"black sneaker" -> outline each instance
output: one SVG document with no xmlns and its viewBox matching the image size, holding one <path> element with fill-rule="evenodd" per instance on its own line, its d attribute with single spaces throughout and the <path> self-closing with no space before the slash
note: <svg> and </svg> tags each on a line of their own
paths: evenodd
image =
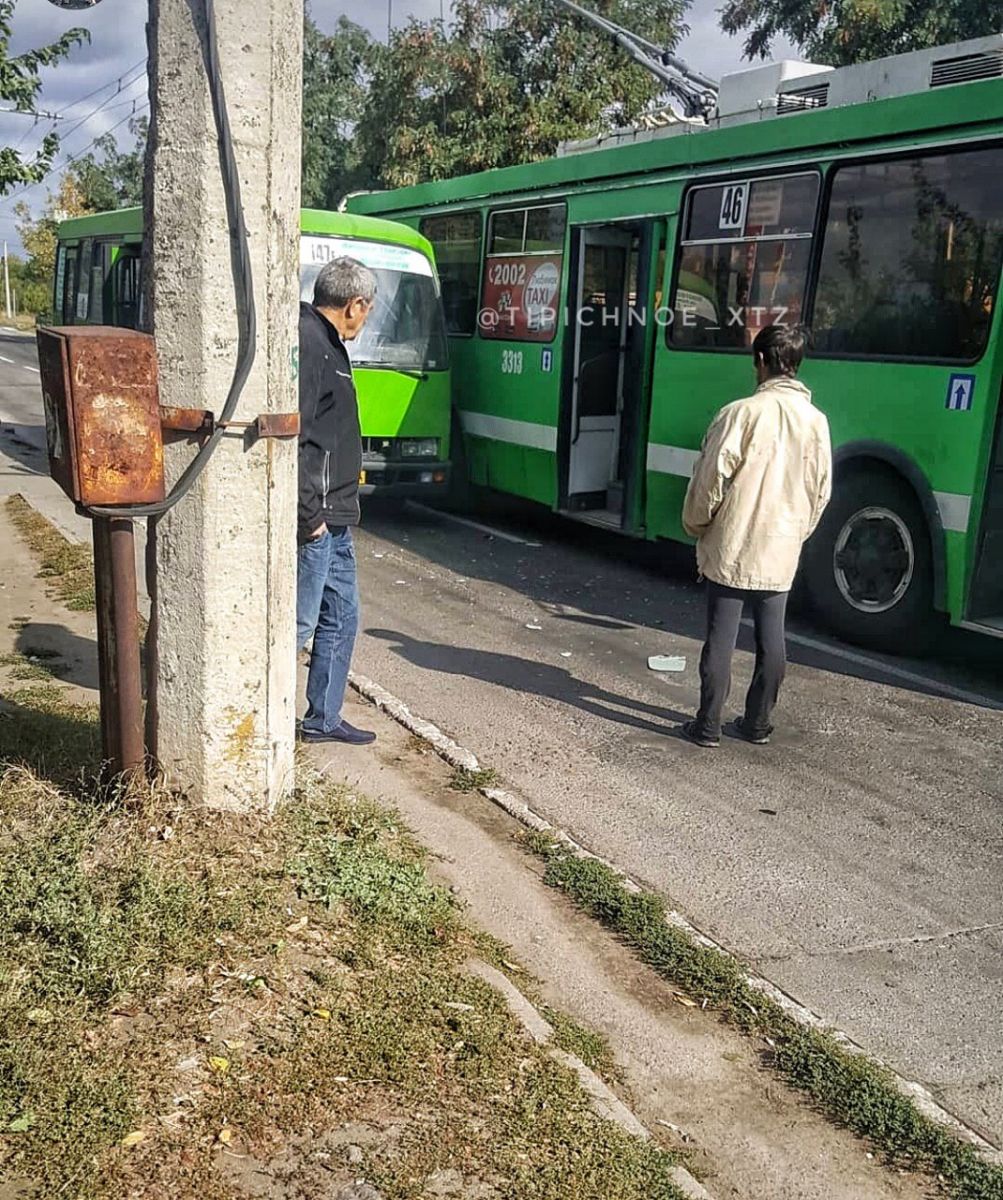
<svg viewBox="0 0 1003 1200">
<path fill-rule="evenodd" d="M 299 734 L 301 741 L 309 743 L 338 743 L 363 746 L 374 743 L 377 736 L 375 732 L 358 729 L 343 719 L 336 728 L 328 732 L 310 729 L 301 729 Z"/>
<path fill-rule="evenodd" d="M 763 731 L 754 731 L 747 728 L 743 717 L 737 717 L 731 726 L 737 737 L 754 745 L 764 745 L 769 744 L 773 731 L 772 725 Z"/>
<path fill-rule="evenodd" d="M 698 722 L 694 720 L 684 723 L 680 728 L 679 732 L 683 738 L 702 748 L 718 748 L 720 744 L 720 738 L 702 732 L 699 727 Z"/>
</svg>

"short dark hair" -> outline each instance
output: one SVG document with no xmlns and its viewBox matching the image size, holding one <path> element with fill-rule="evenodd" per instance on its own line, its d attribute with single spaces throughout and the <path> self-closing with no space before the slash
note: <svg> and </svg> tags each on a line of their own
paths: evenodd
<svg viewBox="0 0 1003 1200">
<path fill-rule="evenodd" d="M 797 324 L 792 326 L 773 324 L 762 329 L 753 342 L 753 351 L 755 358 L 764 362 L 770 376 L 780 376 L 793 377 L 797 375 L 809 345 L 809 334 L 806 328 Z"/>
</svg>

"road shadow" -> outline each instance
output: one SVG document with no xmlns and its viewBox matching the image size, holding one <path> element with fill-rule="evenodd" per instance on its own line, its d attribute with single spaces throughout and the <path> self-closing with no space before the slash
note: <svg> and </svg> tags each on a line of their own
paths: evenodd
<svg viewBox="0 0 1003 1200">
<path fill-rule="evenodd" d="M 389 508 L 369 500 L 363 513 L 363 526 L 375 535 L 459 576 L 506 588 L 529 598 L 550 618 L 612 631 L 643 629 L 700 642 L 705 634 L 704 598 L 697 577 L 693 548 L 668 541 L 644 542 L 576 522 L 538 506 L 506 497 L 493 499 L 470 515 L 504 532 L 541 545 L 525 545 L 449 523 L 447 515 Z M 985 706 L 1003 705 L 1003 642 L 944 625 L 937 638 L 935 656 L 912 660 L 843 645 L 815 625 L 808 607 L 796 590 L 792 597 L 789 633 L 806 636 L 814 645 L 788 640 L 788 658 L 793 664 L 932 697 L 945 695 L 944 687 L 972 691 L 971 702 Z M 738 646 L 745 651 L 754 650 L 751 631 L 743 627 Z"/>
<path fill-rule="evenodd" d="M 19 424 L 3 420 L 0 424 L 0 453 L 17 463 L 24 473 L 33 476 L 45 476 L 49 474 L 49 467 L 46 443 L 46 434 L 44 425 Z"/>
<path fill-rule="evenodd" d="M 378 628 L 366 629 L 369 636 L 388 643 L 394 654 L 420 669 L 484 682 L 511 690 L 521 695 L 535 695 L 573 707 L 598 718 L 650 733 L 669 736 L 691 715 L 607 691 L 575 676 L 567 669 L 507 654 L 417 640 L 397 631 Z"/>
<path fill-rule="evenodd" d="M 82 636 L 60 625 L 41 622 L 30 622 L 18 630 L 15 646 L 17 652 L 31 661 L 35 661 L 56 679 L 87 689 L 98 690 L 99 683 L 96 640 Z"/>
</svg>

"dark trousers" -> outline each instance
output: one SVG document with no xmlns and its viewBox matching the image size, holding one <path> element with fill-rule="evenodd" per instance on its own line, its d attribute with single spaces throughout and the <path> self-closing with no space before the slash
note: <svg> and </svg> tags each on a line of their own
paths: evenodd
<svg viewBox="0 0 1003 1200">
<path fill-rule="evenodd" d="M 723 711 L 731 687 L 731 664 L 745 604 L 750 604 L 754 624 L 756 654 L 754 675 L 746 697 L 743 724 L 751 734 L 768 734 L 772 729 L 770 719 L 785 675 L 786 663 L 784 626 L 788 593 L 734 589 L 707 581 L 707 636 L 700 660 L 701 700 L 697 718 L 698 730 L 702 735 L 720 736 Z"/>
</svg>

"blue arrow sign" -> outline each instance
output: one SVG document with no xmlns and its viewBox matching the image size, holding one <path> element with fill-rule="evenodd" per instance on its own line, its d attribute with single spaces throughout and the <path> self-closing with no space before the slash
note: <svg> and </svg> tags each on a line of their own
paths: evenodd
<svg viewBox="0 0 1003 1200">
<path fill-rule="evenodd" d="M 947 391 L 946 406 L 951 411 L 969 411 L 972 405 L 975 382 L 975 376 L 971 374 L 951 374 Z"/>
</svg>

